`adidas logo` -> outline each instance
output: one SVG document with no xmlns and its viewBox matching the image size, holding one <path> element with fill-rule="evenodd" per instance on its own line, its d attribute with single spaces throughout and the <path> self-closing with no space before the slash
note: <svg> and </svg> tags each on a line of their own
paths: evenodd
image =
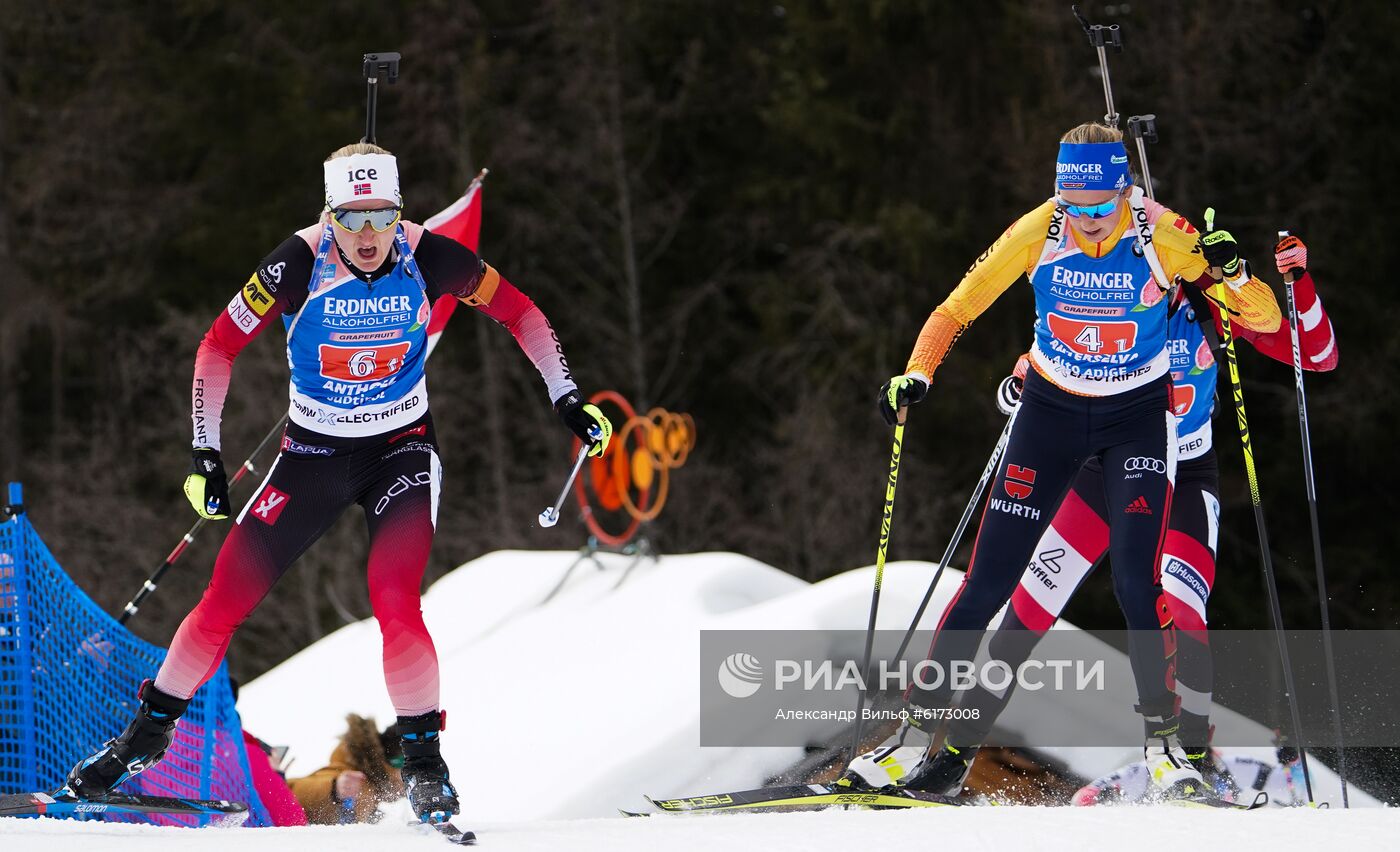
<svg viewBox="0 0 1400 852">
<path fill-rule="evenodd" d="M 1126 513 L 1134 513 L 1152 515 L 1153 513 L 1145 497 L 1140 496 L 1133 501 L 1126 509 Z"/>
</svg>

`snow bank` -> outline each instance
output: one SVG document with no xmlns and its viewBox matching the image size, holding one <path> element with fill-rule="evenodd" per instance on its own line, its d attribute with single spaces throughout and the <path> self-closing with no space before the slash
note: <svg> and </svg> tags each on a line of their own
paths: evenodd
<svg viewBox="0 0 1400 852">
<path fill-rule="evenodd" d="M 640 793 L 675 795 L 754 786 L 802 757 L 797 748 L 699 748 L 699 632 L 704 629 L 865 629 L 874 569 L 866 566 L 812 585 L 747 557 L 726 553 L 673 555 L 642 563 L 619 585 L 629 559 L 606 554 L 569 572 L 577 553 L 507 551 L 475 559 L 440 580 L 424 595 L 425 618 L 437 644 L 443 672 L 443 704 L 450 716 L 443 749 L 472 819 L 514 820 L 612 815 L 617 807 L 640 807 Z M 246 727 L 269 742 L 289 745 L 297 759 L 292 775 L 318 769 L 335 744 L 349 711 L 387 722 L 394 715 L 381 679 L 379 630 L 372 619 L 340 629 L 245 687 L 239 705 Z M 878 627 L 899 630 L 906 628 L 936 566 L 912 561 L 886 565 Z M 1043 749 L 1081 777 L 1101 776 L 1134 758 L 1130 750 L 1108 748 Z M 1137 717 L 1094 705 L 1092 696 L 1066 696 L 1064 713 L 1094 727 L 1139 725 Z M 963 575 L 949 568 L 920 627 L 931 628 Z M 1319 799 L 1336 798 L 1336 776 L 1314 763 Z M 1258 725 L 1223 709 L 1216 722 L 1231 727 Z M 1002 723 L 1011 730 L 1033 722 L 1016 718 L 1013 706 Z M 544 800 L 522 794 L 530 788 L 548 790 Z M 1354 789 L 1353 804 L 1377 804 Z M 542 602 L 567 575 L 567 582 L 549 601 Z"/>
<path fill-rule="evenodd" d="M 642 791 L 747 785 L 800 759 L 800 749 L 702 749 L 698 747 L 699 630 L 723 624 L 726 615 L 801 592 L 808 584 L 762 563 L 729 553 L 673 556 L 642 564 L 617 588 L 627 558 L 602 555 L 603 571 L 588 563 L 579 565 L 556 597 L 542 604 L 576 558 L 575 552 L 498 552 L 469 563 L 433 585 L 424 599 L 425 618 L 437 645 L 443 676 L 443 704 L 450 717 L 443 750 L 464 801 L 473 816 L 500 820 L 607 815 L 638 803 Z M 243 688 L 239 706 L 246 727 L 268 742 L 290 745 L 299 759 L 291 774 L 314 771 L 333 748 L 348 711 L 385 721 L 394 715 L 382 682 L 378 628 L 372 620 L 342 628 Z M 547 801 L 523 794 L 526 789 L 546 790 Z"/>
</svg>

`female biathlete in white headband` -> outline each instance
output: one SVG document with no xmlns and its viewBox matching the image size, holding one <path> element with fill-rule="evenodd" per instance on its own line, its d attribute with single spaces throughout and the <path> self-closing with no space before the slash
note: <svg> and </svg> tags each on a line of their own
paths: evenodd
<svg viewBox="0 0 1400 852">
<path fill-rule="evenodd" d="M 1213 351 L 1221 331 L 1218 304 L 1181 288 L 1171 298 L 1168 339 L 1178 437 L 1178 469 L 1159 578 L 1177 636 L 1176 690 L 1181 699 L 1179 735 L 1187 756 L 1216 795 L 1233 800 L 1250 779 L 1233 780 L 1228 764 L 1210 749 L 1213 666 L 1207 632 L 1207 603 L 1215 583 L 1219 529 L 1219 467 L 1212 443 L 1218 369 Z M 1038 544 L 990 644 L 990 656 L 1016 669 L 1030 654 L 1108 549 L 1110 518 L 1106 505 L 1103 472 L 1097 464 L 1085 463 Z M 1308 271 L 1307 247 L 1297 236 L 1288 236 L 1275 247 L 1275 263 L 1280 274 L 1295 274 L 1301 363 L 1305 370 L 1330 371 L 1337 366 L 1339 354 L 1334 331 Z M 977 687 L 959 701 L 963 714 L 950 723 L 947 744 L 970 762 L 1014 692 L 1014 684 L 999 695 Z M 1291 331 L 1286 323 L 1270 334 L 1243 329 L 1236 335 L 1276 361 L 1292 363 Z M 1208 262 L 1229 272 L 1242 263 L 1232 236 L 1217 230 L 1206 250 Z M 1024 355 L 1012 376 L 1003 381 L 997 400 L 1005 413 L 1012 414 L 1026 372 Z M 1139 778 L 1139 770 L 1125 770 L 1124 777 Z"/>
<path fill-rule="evenodd" d="M 1133 183 L 1119 130 L 1087 123 L 1067 132 L 1059 148 L 1055 196 L 1014 223 L 971 267 L 960 284 L 926 322 L 904 374 L 887 381 L 878 400 L 882 414 L 892 423 L 899 409 L 923 399 L 933 373 L 966 327 L 1024 272 L 1032 286 L 1037 314 L 1032 364 L 964 579 L 943 616 L 929 654 L 934 671 L 949 672 L 953 660 L 972 660 L 987 623 L 1011 595 L 1057 505 L 1085 461 L 1096 458 L 1102 465 L 1109 521 L 1109 544 L 1120 599 L 1131 628 L 1130 651 L 1146 738 L 1144 753 L 1156 786 L 1172 795 L 1197 795 L 1201 779 L 1182 751 L 1167 653 L 1175 638 L 1164 636 L 1156 574 L 1170 510 L 1177 451 L 1167 339 L 1166 291 L 1176 279 L 1210 281 L 1196 232 L 1184 218 L 1151 201 Z M 854 786 L 899 784 L 940 793 L 961 782 L 970 759 L 949 748 L 932 749 L 937 714 L 948 705 L 952 693 L 946 676 L 931 689 L 910 689 L 910 718 L 886 743 L 854 760 L 842 783 Z M 1281 324 L 1276 303 L 1265 284 L 1238 274 L 1228 289 L 1229 308 L 1244 327 L 1272 332 Z"/>
<path fill-rule="evenodd" d="M 353 502 L 362 506 L 369 528 L 368 586 L 371 603 L 382 633 L 384 675 L 403 741 L 403 778 L 413 810 L 423 821 L 442 822 L 460 810 L 438 743 L 446 717 L 439 705 L 439 663 L 420 610 L 420 587 L 437 519 L 441 472 L 424 376 L 428 319 L 433 300 L 449 293 L 505 326 L 540 372 L 562 421 L 599 456 L 606 450 L 612 427 L 597 407 L 583 404 L 552 327 L 532 301 L 461 244 L 403 220 L 396 159 L 381 147 L 361 142 L 338 150 L 324 164 L 327 210 L 319 222 L 294 234 L 267 256 L 207 332 L 196 357 L 193 391 L 193 468 L 184 491 L 201 517 L 220 520 L 229 514 L 228 485 L 220 454 L 220 419 L 234 358 L 256 335 L 282 319 L 291 374 L 289 425 L 268 476 L 237 518 L 219 553 L 204 597 L 180 626 L 156 678 L 141 685 L 139 711 L 124 732 L 73 768 L 67 784 L 80 797 L 99 796 L 160 760 L 173 739 L 175 725 L 196 690 L 214 674 L 234 632 L 290 566 Z"/>
</svg>

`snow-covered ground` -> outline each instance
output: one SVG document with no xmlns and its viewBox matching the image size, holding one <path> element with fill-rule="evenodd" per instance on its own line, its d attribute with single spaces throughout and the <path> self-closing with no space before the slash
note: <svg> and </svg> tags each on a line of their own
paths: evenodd
<svg viewBox="0 0 1400 852">
<path fill-rule="evenodd" d="M 469 563 L 434 584 L 425 597 L 424 613 L 439 650 L 449 722 L 443 748 L 465 804 L 459 824 L 478 830 L 486 849 L 548 849 L 841 849 L 909 841 L 948 844 L 960 850 L 1001 849 L 1136 848 L 1146 839 L 1168 844 L 1184 831 L 1241 849 L 1328 843 L 1375 849 L 1395 838 L 1400 819 L 1394 810 L 1210 812 L 1172 808 L 942 808 L 921 812 L 709 815 L 626 820 L 615 816 L 617 807 L 643 809 L 641 794 L 684 795 L 756 786 L 803 756 L 798 748 L 699 748 L 699 631 L 703 629 L 865 629 L 873 569 L 857 569 L 813 585 L 745 557 L 724 553 L 671 556 L 641 565 L 619 586 L 626 558 L 602 555 L 603 571 L 588 562 L 577 567 L 557 595 L 544 602 L 576 557 L 572 552 L 498 552 Z M 344 627 L 243 688 L 240 709 L 246 727 L 270 743 L 289 745 L 296 758 L 291 775 L 315 771 L 333 749 L 349 711 L 387 722 L 394 715 L 381 680 L 379 631 L 372 620 Z M 401 803 L 381 825 L 337 828 L 188 830 L 0 818 L 0 850 L 193 848 L 322 851 L 445 847 L 442 841 L 403 826 L 407 807 Z M 882 591 L 880 628 L 904 629 L 932 573 L 928 562 L 888 564 Z M 1108 771 L 1128 758 L 1121 749 L 1073 749 L 1054 754 L 1086 777 Z M 961 576 L 948 571 L 924 624 L 930 624 Z M 1376 804 L 1353 788 L 1352 803 Z"/>
<path fill-rule="evenodd" d="M 1223 849 L 1233 851 L 1292 849 L 1374 850 L 1395 848 L 1400 816 L 1396 809 L 1332 810 L 1272 809 L 1244 813 L 1163 807 L 1076 808 L 992 807 L 984 808 L 939 808 L 919 811 L 759 814 L 494 822 L 475 822 L 481 849 L 491 852 L 758 852 L 853 852 L 874 848 L 955 850 L 959 852 L 1045 852 L 1065 850 Z M 443 850 L 453 848 L 441 840 L 401 825 L 264 829 L 176 829 L 47 820 L 0 820 L 0 849 L 51 852 L 148 852 L 152 850 L 230 852 L 380 852 L 384 850 Z"/>
</svg>

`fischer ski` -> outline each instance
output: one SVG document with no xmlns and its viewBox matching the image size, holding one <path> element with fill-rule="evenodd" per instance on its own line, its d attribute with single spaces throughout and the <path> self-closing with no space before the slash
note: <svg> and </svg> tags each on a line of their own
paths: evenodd
<svg viewBox="0 0 1400 852">
<path fill-rule="evenodd" d="M 1269 804 L 1269 797 L 1267 792 L 1259 791 L 1251 802 L 1233 802 L 1213 797 L 1174 799 L 1167 800 L 1162 803 L 1182 807 L 1252 810 L 1261 808 Z"/>
<path fill-rule="evenodd" d="M 105 796 L 89 798 L 77 798 L 64 790 L 57 793 L 25 793 L 0 795 L 0 816 L 46 815 L 51 816 L 71 816 L 87 814 L 165 814 L 216 817 L 221 824 L 239 825 L 248 817 L 248 808 L 245 803 L 222 800 L 209 800 L 151 795 L 111 793 Z"/>
<path fill-rule="evenodd" d="M 768 787 L 745 791 L 658 800 L 646 795 L 646 800 L 663 813 L 709 812 L 798 807 L 819 807 L 842 805 L 881 808 L 901 808 L 965 806 L 968 802 L 951 797 L 902 788 L 887 790 L 859 790 L 828 784 L 811 784 Z"/>
</svg>

